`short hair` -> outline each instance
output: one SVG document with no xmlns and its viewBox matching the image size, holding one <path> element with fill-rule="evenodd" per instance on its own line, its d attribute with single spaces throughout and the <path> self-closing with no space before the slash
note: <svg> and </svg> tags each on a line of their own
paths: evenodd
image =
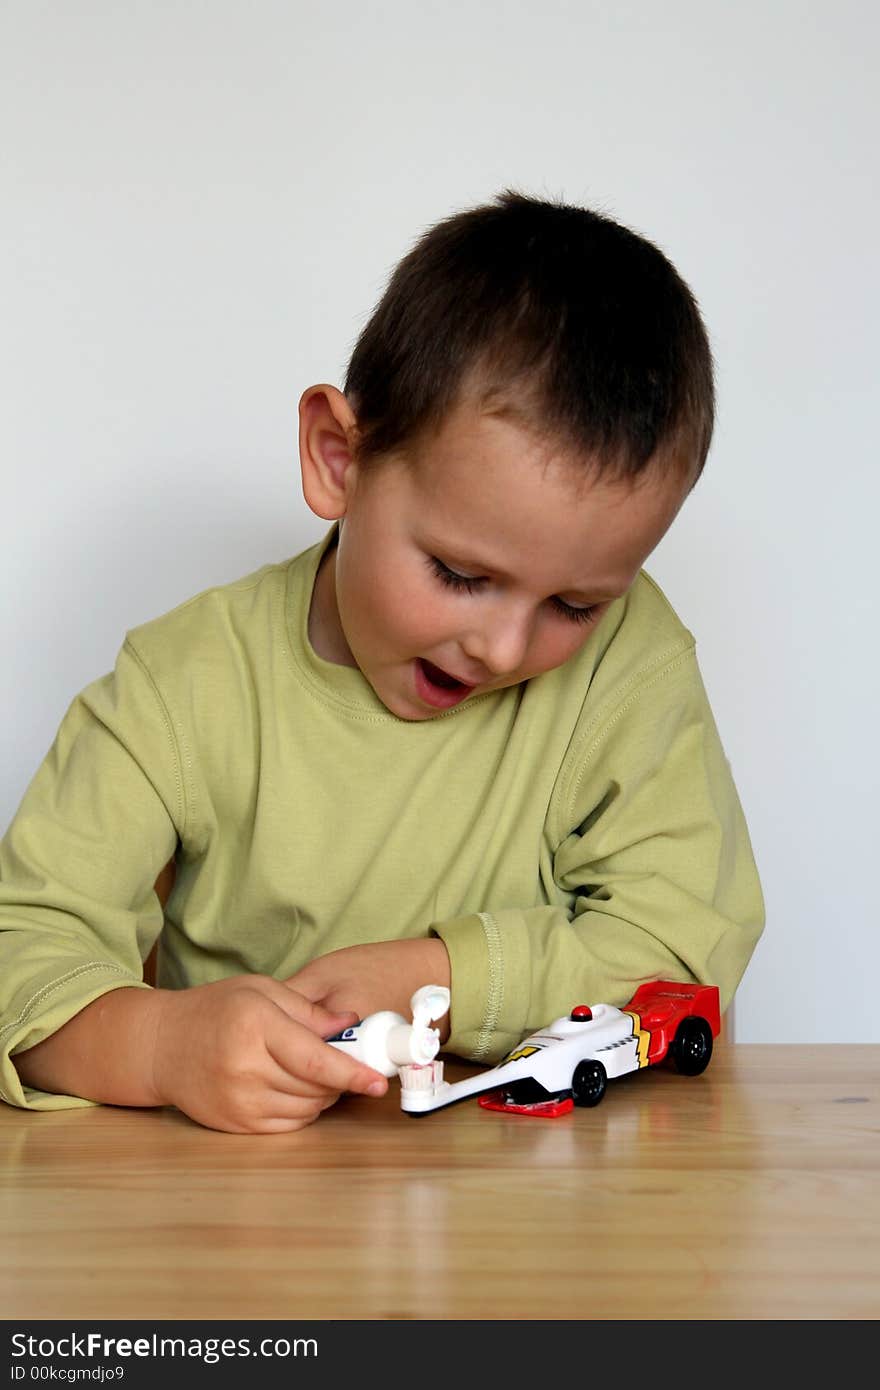
<svg viewBox="0 0 880 1390">
<path fill-rule="evenodd" d="M 683 476 L 699 477 L 711 443 L 715 404 L 712 353 L 696 299 L 667 257 L 651 242 L 604 215 L 582 207 L 540 200 L 506 189 L 491 202 L 453 214 L 428 229 L 395 267 L 383 296 L 356 341 L 343 387 L 358 422 L 355 456 L 360 464 L 403 452 L 424 432 L 436 429 L 459 400 L 472 394 L 482 411 L 505 416 L 583 458 L 587 467 L 617 478 L 635 479 L 652 462 Z"/>
</svg>

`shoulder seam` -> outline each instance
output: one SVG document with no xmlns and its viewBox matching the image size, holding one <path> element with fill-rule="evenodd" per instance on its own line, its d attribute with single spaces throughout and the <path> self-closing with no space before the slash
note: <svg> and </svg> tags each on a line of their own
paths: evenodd
<svg viewBox="0 0 880 1390">
<path fill-rule="evenodd" d="M 255 589 L 273 572 L 284 572 L 297 556 L 283 561 L 269 562 L 250 574 L 227 582 L 210 585 L 176 604 L 171 608 L 150 618 L 134 626 L 133 631 L 148 627 L 167 619 L 216 594 L 223 594 L 232 591 L 239 593 L 247 593 Z"/>
</svg>

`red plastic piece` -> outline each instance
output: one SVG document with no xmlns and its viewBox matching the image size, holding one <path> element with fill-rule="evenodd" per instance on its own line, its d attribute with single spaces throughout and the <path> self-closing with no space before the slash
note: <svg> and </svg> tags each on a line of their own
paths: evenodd
<svg viewBox="0 0 880 1390">
<path fill-rule="evenodd" d="M 481 1107 L 488 1110 L 539 1117 L 553 1118 L 570 1112 L 574 1107 L 573 1099 L 569 1097 L 525 1104 L 518 1104 L 504 1100 L 504 1090 L 496 1090 L 484 1094 L 478 1097 L 478 1102 Z"/>
<path fill-rule="evenodd" d="M 683 1018 L 694 1015 L 705 1018 L 715 1038 L 721 1031 L 718 986 L 659 981 L 642 984 L 624 1009 L 639 1015 L 641 1030 L 649 1033 L 648 1062 L 655 1063 L 665 1056 L 674 1038 L 677 1027 Z"/>
</svg>

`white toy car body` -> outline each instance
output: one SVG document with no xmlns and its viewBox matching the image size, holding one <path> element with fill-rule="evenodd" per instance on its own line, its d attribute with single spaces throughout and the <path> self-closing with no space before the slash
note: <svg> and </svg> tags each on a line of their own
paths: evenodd
<svg viewBox="0 0 880 1390">
<path fill-rule="evenodd" d="M 704 1070 L 711 1057 L 713 1039 L 721 1029 L 717 987 L 661 981 L 642 985 L 624 1010 L 604 1003 L 579 1007 L 524 1039 L 498 1066 L 456 1083 L 442 1081 L 442 1062 L 400 1068 L 402 1109 L 411 1114 L 425 1113 L 471 1096 L 483 1095 L 485 1108 L 536 1114 L 559 1114 L 575 1105 L 593 1106 L 604 1097 L 606 1081 L 657 1063 L 670 1054 L 678 1070 L 693 1076 Z M 498 1091 L 501 1097 L 487 1097 L 485 1093 Z"/>
</svg>

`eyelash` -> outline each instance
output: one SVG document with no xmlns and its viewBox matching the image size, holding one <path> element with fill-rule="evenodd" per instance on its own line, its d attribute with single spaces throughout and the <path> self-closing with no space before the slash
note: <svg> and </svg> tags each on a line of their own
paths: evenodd
<svg viewBox="0 0 880 1390">
<path fill-rule="evenodd" d="M 483 580 L 479 578 L 461 575 L 452 570 L 436 557 L 428 556 L 428 562 L 433 572 L 441 582 L 458 591 L 470 593 L 476 591 Z M 566 604 L 560 599 L 553 597 L 550 601 L 557 611 L 568 620 L 575 623 L 584 623 L 591 622 L 595 616 L 596 606 L 592 605 L 584 608 L 575 608 Z"/>
</svg>

